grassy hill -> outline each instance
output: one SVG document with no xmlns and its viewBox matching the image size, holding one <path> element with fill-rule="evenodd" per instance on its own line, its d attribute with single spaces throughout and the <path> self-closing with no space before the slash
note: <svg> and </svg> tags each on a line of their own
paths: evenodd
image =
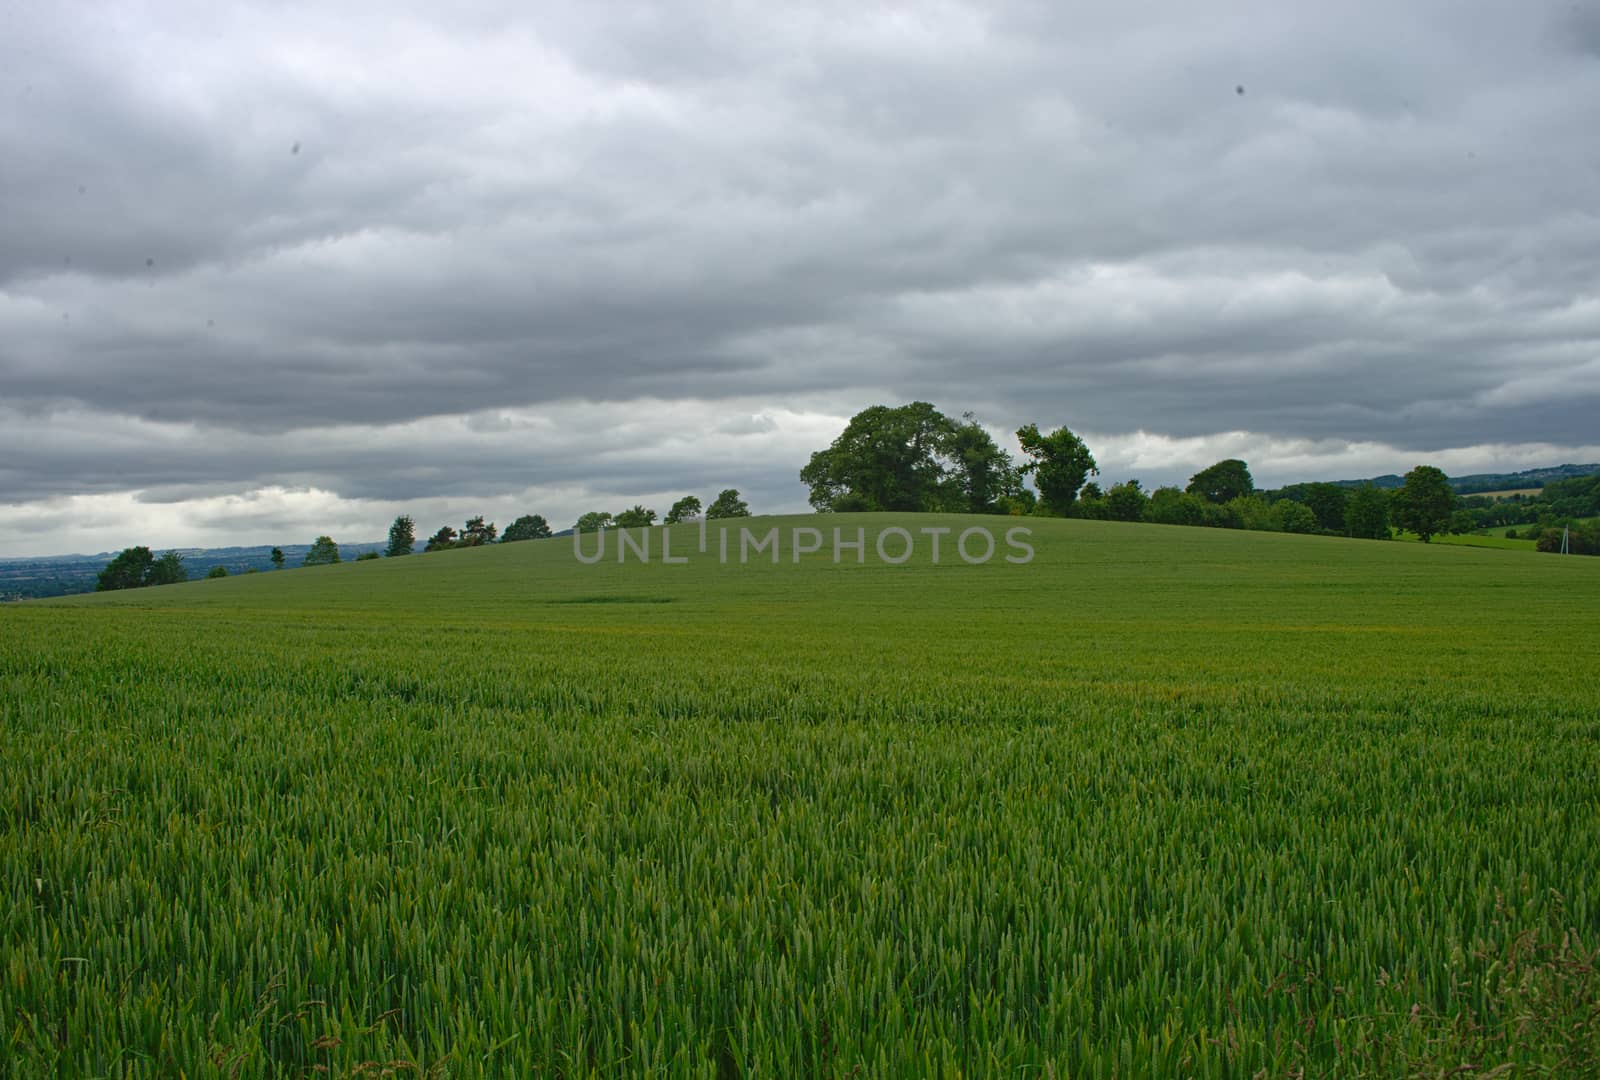
<svg viewBox="0 0 1600 1080">
<path fill-rule="evenodd" d="M 728 523 L 782 531 L 782 562 L 721 563 L 674 528 L 678 566 L 652 562 L 580 564 L 566 538 L 7 606 L 0 614 L 0 858 L 0 1007 L 18 1074 L 174 1069 L 355 1075 L 370 1061 L 493 1075 L 956 1075 L 1049 1068 L 1056 1076 L 1359 1074 L 1517 1060 L 1580 1076 L 1599 1051 L 1580 948 L 1600 933 L 1600 730 L 1588 645 L 1600 630 L 1600 560 L 1519 556 L 1496 550 L 1115 523 L 1031 520 L 1032 562 L 1004 563 L 1006 519 L 837 515 Z M 789 556 L 790 529 L 866 529 L 866 564 Z M 991 562 L 931 561 L 922 527 L 991 528 L 1001 546 Z M 897 524 L 923 542 L 904 566 L 878 562 L 872 537 Z"/>
</svg>

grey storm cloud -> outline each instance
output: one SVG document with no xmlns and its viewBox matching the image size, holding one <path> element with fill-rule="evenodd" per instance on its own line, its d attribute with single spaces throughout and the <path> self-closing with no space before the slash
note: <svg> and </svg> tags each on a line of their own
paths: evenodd
<svg viewBox="0 0 1600 1080">
<path fill-rule="evenodd" d="M 844 416 L 875 401 L 926 399 L 1009 429 L 1027 420 L 1113 435 L 1145 431 L 1178 440 L 1242 431 L 1267 439 L 1386 444 L 1408 453 L 1477 446 L 1593 446 L 1600 398 L 1600 17 L 1591 5 L 1483 0 L 1077 4 L 1028 0 L 870 4 L 639 3 L 46 5 L 0 1 L 0 504 L 133 490 L 158 501 L 287 484 L 379 501 L 547 487 L 647 492 L 734 480 L 792 505 L 811 427 L 783 429 L 783 416 Z M 679 421 L 627 428 L 646 409 Z"/>
</svg>

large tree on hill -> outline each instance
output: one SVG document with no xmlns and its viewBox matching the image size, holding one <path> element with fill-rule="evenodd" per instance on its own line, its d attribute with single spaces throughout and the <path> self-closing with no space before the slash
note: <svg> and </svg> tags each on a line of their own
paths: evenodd
<svg viewBox="0 0 1600 1080">
<path fill-rule="evenodd" d="M 648 527 L 655 523 L 657 516 L 656 511 L 637 505 L 616 515 L 613 520 L 614 526 L 620 528 Z"/>
<path fill-rule="evenodd" d="M 415 523 L 410 515 L 401 515 L 394 520 L 389 531 L 388 543 L 385 554 L 388 558 L 413 554 L 415 543 Z"/>
<path fill-rule="evenodd" d="M 612 515 L 607 512 L 590 512 L 582 515 L 574 525 L 574 530 L 579 533 L 596 532 L 612 526 Z"/>
<path fill-rule="evenodd" d="M 1345 509 L 1346 528 L 1349 535 L 1355 538 L 1376 539 L 1390 539 L 1389 520 L 1390 496 L 1384 491 L 1371 484 L 1364 484 L 1352 491 Z"/>
<path fill-rule="evenodd" d="M 506 543 L 537 539 L 547 538 L 553 535 L 552 529 L 545 518 L 537 514 L 520 516 L 502 533 L 501 542 Z"/>
<path fill-rule="evenodd" d="M 697 519 L 702 512 L 702 503 L 697 497 L 690 495 L 680 499 L 672 505 L 662 523 L 668 525 L 677 524 Z"/>
<path fill-rule="evenodd" d="M 148 584 L 147 577 L 154 562 L 154 556 L 147 546 L 128 547 L 113 558 L 99 574 L 97 580 L 96 591 L 110 591 L 143 587 Z"/>
<path fill-rule="evenodd" d="M 1238 459 L 1225 459 L 1193 475 L 1186 490 L 1213 503 L 1221 504 L 1254 493 L 1253 479 L 1245 462 Z"/>
<path fill-rule="evenodd" d="M 1392 511 L 1395 522 L 1400 528 L 1415 532 L 1424 543 L 1430 542 L 1432 536 L 1447 532 L 1456 499 L 1446 476 L 1439 468 L 1421 464 L 1406 474 L 1403 485 L 1392 497 Z"/>
<path fill-rule="evenodd" d="M 456 544 L 459 547 L 475 547 L 495 542 L 497 535 L 497 530 L 494 523 L 485 524 L 483 517 L 475 516 L 467 520 Z"/>
<path fill-rule="evenodd" d="M 750 517 L 751 513 L 747 503 L 741 498 L 738 490 L 730 488 L 722 490 L 706 511 L 706 519 L 720 519 Z"/>
<path fill-rule="evenodd" d="M 307 566 L 332 564 L 341 562 L 340 554 L 337 544 L 328 536 L 324 535 L 318 537 L 311 546 L 303 560 L 303 565 Z"/>
<path fill-rule="evenodd" d="M 1099 474 L 1094 457 L 1082 440 L 1065 426 L 1043 435 L 1036 424 L 1030 423 L 1017 431 L 1017 438 L 1027 460 L 1018 471 L 1023 474 L 1031 474 L 1038 492 L 1039 502 L 1046 511 L 1059 515 L 1068 514 L 1088 476 Z"/>
<path fill-rule="evenodd" d="M 970 413 L 957 422 L 925 402 L 913 402 L 899 407 L 873 406 L 856 414 L 828 448 L 815 452 L 799 476 L 810 490 L 809 501 L 818 511 L 944 511 L 986 513 L 1008 512 L 1024 493 L 1019 469 Z"/>
<path fill-rule="evenodd" d="M 938 450 L 947 461 L 945 490 L 939 506 L 930 508 L 981 514 L 1003 512 L 1009 507 L 1008 500 L 1020 497 L 1023 491 L 1021 472 L 1008 455 L 970 413 L 965 413 L 960 423 L 953 425 Z"/>
<path fill-rule="evenodd" d="M 452 526 L 446 525 L 440 528 L 427 542 L 424 548 L 424 554 L 452 548 L 456 546 L 457 538 L 456 532 Z"/>
<path fill-rule="evenodd" d="M 872 406 L 856 414 L 828 448 L 814 452 L 799 477 L 810 488 L 809 501 L 817 511 L 835 511 L 845 499 L 849 509 L 880 511 L 922 511 L 944 508 L 946 471 L 941 455 L 956 425 L 927 402 L 914 402 L 900 407 Z"/>
<path fill-rule="evenodd" d="M 269 558 L 275 569 L 282 569 L 285 562 L 285 555 L 280 547 L 272 547 Z"/>
</svg>

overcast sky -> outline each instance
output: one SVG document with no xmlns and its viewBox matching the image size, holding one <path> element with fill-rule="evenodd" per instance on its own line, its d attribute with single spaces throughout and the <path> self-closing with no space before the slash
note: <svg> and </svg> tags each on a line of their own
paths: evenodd
<svg viewBox="0 0 1600 1080">
<path fill-rule="evenodd" d="M 1179 482 L 1219 457 L 1244 456 L 1261 484 L 1401 472 L 1424 460 L 1460 474 L 1600 458 L 1600 5 L 1532 0 L 1260 2 L 731 3 L 64 3 L 0 0 L 0 555 L 382 537 L 395 513 L 413 512 L 423 533 L 478 512 L 499 521 L 538 511 L 562 528 L 582 513 L 739 487 L 758 513 L 806 509 L 797 471 L 863 407 L 926 399 L 952 415 L 971 409 L 1003 439 L 1028 420 L 1084 434 L 1107 481 Z"/>
</svg>

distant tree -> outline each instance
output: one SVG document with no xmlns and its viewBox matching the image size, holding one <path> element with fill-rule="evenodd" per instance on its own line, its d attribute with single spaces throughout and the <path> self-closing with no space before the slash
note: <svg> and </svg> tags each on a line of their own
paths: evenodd
<svg viewBox="0 0 1600 1080">
<path fill-rule="evenodd" d="M 1356 538 L 1375 539 L 1388 539 L 1390 535 L 1389 522 L 1389 496 L 1381 489 L 1369 484 L 1363 484 L 1351 493 L 1346 509 L 1346 526 L 1349 535 Z"/>
<path fill-rule="evenodd" d="M 852 495 L 851 508 L 875 511 L 927 511 L 944 509 L 949 475 L 948 443 L 958 426 L 929 403 L 919 401 L 896 407 L 874 405 L 856 414 L 830 446 L 813 454 L 799 476 L 809 489 L 809 503 L 820 512 L 839 512 L 841 499 Z M 720 516 L 708 509 L 707 518 Z"/>
<path fill-rule="evenodd" d="M 1443 533 L 1449 528 L 1455 497 L 1445 474 L 1436 467 L 1421 465 L 1406 473 L 1404 483 L 1392 499 L 1393 519 L 1401 528 L 1416 533 L 1423 543 L 1429 543 L 1432 536 Z"/>
<path fill-rule="evenodd" d="M 182 556 L 176 552 L 169 551 L 154 560 L 146 575 L 146 584 L 154 586 L 179 583 L 189 580 Z"/>
<path fill-rule="evenodd" d="M 546 519 L 539 514 L 519 516 L 502 534 L 501 543 L 508 543 L 552 537 L 553 532 Z"/>
<path fill-rule="evenodd" d="M 1245 462 L 1238 459 L 1226 459 L 1193 475 L 1186 490 L 1213 503 L 1222 504 L 1253 493 L 1253 480 Z"/>
<path fill-rule="evenodd" d="M 1040 507 L 1049 514 L 1067 515 L 1087 476 L 1099 474 L 1095 459 L 1083 441 L 1065 426 L 1043 435 L 1036 424 L 1031 423 L 1016 431 L 1020 446 L 1028 460 L 1018 471 L 1025 475 L 1031 474 L 1037 489 Z"/>
<path fill-rule="evenodd" d="M 723 489 L 705 512 L 707 519 L 716 519 L 739 518 L 752 516 L 748 506 L 741 498 L 737 489 Z"/>
<path fill-rule="evenodd" d="M 142 587 L 148 584 L 147 578 L 155 558 L 147 546 L 125 548 L 99 573 L 95 591 L 110 591 Z"/>
<path fill-rule="evenodd" d="M 307 566 L 335 564 L 341 561 L 338 546 L 330 537 L 324 535 L 318 537 L 312 544 L 303 561 L 303 565 Z"/>
<path fill-rule="evenodd" d="M 206 576 L 209 579 L 225 578 L 229 576 L 229 572 L 225 566 L 219 564 L 211 567 Z"/>
<path fill-rule="evenodd" d="M 1338 533 L 1344 532 L 1349 493 L 1347 488 L 1332 483 L 1313 483 L 1307 485 L 1303 501 L 1312 511 L 1320 528 L 1329 532 Z"/>
<path fill-rule="evenodd" d="M 1272 513 L 1279 530 L 1290 533 L 1317 533 L 1320 527 L 1316 514 L 1308 505 L 1290 500 L 1283 500 L 1272 504 Z"/>
<path fill-rule="evenodd" d="M 388 545 L 384 554 L 389 557 L 405 556 L 413 553 L 415 542 L 415 524 L 411 515 L 401 515 L 394 520 L 389 531 Z"/>
<path fill-rule="evenodd" d="M 1104 497 L 1108 517 L 1112 520 L 1132 522 L 1142 521 L 1149 501 L 1137 478 L 1112 486 Z"/>
<path fill-rule="evenodd" d="M 358 555 L 354 561 L 375 561 L 381 558 L 380 553 L 373 551 L 367 551 Z"/>
<path fill-rule="evenodd" d="M 607 512 L 589 512 L 581 516 L 574 526 L 574 530 L 581 533 L 600 531 L 612 526 L 612 515 Z"/>
<path fill-rule="evenodd" d="M 424 554 L 452 548 L 456 546 L 457 538 L 456 532 L 452 526 L 446 525 L 440 528 L 427 542 L 424 549 Z"/>
<path fill-rule="evenodd" d="M 485 524 L 483 517 L 479 516 L 467 519 L 456 543 L 456 547 L 476 547 L 495 542 L 497 535 L 497 530 L 494 523 Z"/>
<path fill-rule="evenodd" d="M 270 560 L 273 564 L 275 569 L 282 569 L 285 562 L 285 556 L 281 548 L 277 547 L 272 547 L 270 555 Z"/>
<path fill-rule="evenodd" d="M 620 528 L 628 528 L 647 527 L 654 524 L 657 518 L 657 512 L 637 504 L 635 506 L 616 515 L 613 521 L 614 526 Z"/>
<path fill-rule="evenodd" d="M 980 514 L 1009 512 L 1010 503 L 1005 501 L 1020 494 L 1024 489 L 1020 469 L 969 412 L 963 415 L 962 421 L 953 425 L 940 449 L 947 461 L 945 491 L 938 508 Z"/>
<path fill-rule="evenodd" d="M 698 518 L 702 512 L 702 502 L 696 497 L 691 495 L 680 499 L 672 505 L 663 521 L 666 525 L 678 524 Z"/>
<path fill-rule="evenodd" d="M 1224 527 L 1237 528 L 1256 531 L 1279 531 L 1279 519 L 1274 515 L 1272 505 L 1259 495 L 1239 495 L 1220 506 L 1227 516 L 1227 520 L 1222 523 Z"/>
<path fill-rule="evenodd" d="M 1105 495 L 1099 484 L 1094 481 L 1090 481 L 1084 484 L 1078 495 L 1079 498 L 1100 498 Z"/>
<path fill-rule="evenodd" d="M 1174 486 L 1164 486 L 1153 491 L 1145 511 L 1145 520 L 1152 523 L 1173 525 L 1200 526 L 1206 524 L 1206 512 L 1209 505 L 1198 496 L 1185 492 Z"/>
</svg>

